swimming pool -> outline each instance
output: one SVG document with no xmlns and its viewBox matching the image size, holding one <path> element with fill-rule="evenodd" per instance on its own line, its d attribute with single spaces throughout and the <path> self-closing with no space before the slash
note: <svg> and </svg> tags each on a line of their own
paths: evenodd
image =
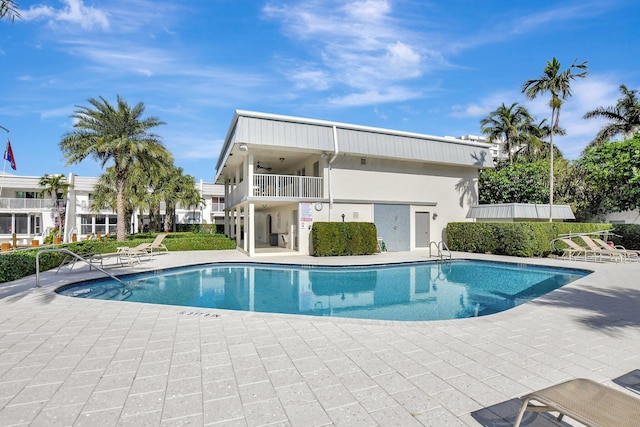
<svg viewBox="0 0 640 427">
<path fill-rule="evenodd" d="M 292 265 L 250 263 L 219 263 L 172 269 L 159 273 L 149 273 L 126 276 L 127 287 L 112 280 L 99 280 L 65 286 L 56 290 L 60 294 L 75 297 L 234 310 L 387 320 L 436 320 L 482 316 L 506 310 L 549 292 L 590 273 L 584 270 L 544 267 L 530 265 L 483 261 L 455 260 L 447 262 L 426 262 L 358 267 L 311 267 Z"/>
</svg>

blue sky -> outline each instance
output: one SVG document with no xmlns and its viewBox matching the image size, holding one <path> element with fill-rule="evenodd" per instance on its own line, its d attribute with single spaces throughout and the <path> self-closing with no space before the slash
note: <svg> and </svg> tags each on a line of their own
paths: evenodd
<svg viewBox="0 0 640 427">
<path fill-rule="evenodd" d="M 480 135 L 479 121 L 503 102 L 525 104 L 538 119 L 549 117 L 548 96 L 530 102 L 519 92 L 524 81 L 540 76 L 547 61 L 556 56 L 565 69 L 573 60 L 588 61 L 589 77 L 573 83 L 573 97 L 565 102 L 560 120 L 568 135 L 555 140 L 566 157 L 576 159 L 603 123 L 583 120 L 582 115 L 593 108 L 615 104 L 620 83 L 631 89 L 640 89 L 640 7 L 635 0 L 509 2 L 505 1 L 335 0 L 108 0 L 17 0 L 24 19 L 0 23 L 0 124 L 8 129 L 18 170 L 14 174 L 34 176 L 57 173 L 97 176 L 103 171 L 91 158 L 68 168 L 57 144 L 65 133 L 72 130 L 74 109 L 91 98 L 103 97 L 113 103 L 118 93 L 131 105 L 144 102 L 147 115 L 153 115 L 167 123 L 155 129 L 184 172 L 210 183 L 215 175 L 215 162 L 235 109 L 242 109 L 336 121 L 442 136 Z"/>
</svg>

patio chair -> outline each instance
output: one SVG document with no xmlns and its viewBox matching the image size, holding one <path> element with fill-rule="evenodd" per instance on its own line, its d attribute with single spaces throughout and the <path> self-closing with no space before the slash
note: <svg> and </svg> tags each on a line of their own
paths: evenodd
<svg viewBox="0 0 640 427">
<path fill-rule="evenodd" d="M 157 235 L 153 242 L 151 243 L 149 248 L 149 252 L 153 254 L 154 250 L 157 252 L 161 250 L 164 251 L 168 252 L 167 248 L 162 242 L 167 235 L 167 233 L 162 233 Z"/>
<path fill-rule="evenodd" d="M 121 259 L 126 257 L 129 265 L 133 260 L 137 260 L 141 264 L 140 256 L 150 254 L 150 243 L 142 243 L 134 247 L 118 247 L 116 253 L 119 257 Z"/>
<path fill-rule="evenodd" d="M 520 397 L 523 402 L 513 427 L 519 427 L 526 411 L 541 412 L 558 412 L 558 422 L 566 416 L 589 427 L 627 427 L 638 426 L 640 418 L 640 399 L 636 398 L 631 395 L 588 379 L 574 379 Z M 542 405 L 532 405 L 531 401 L 537 402 Z"/>
<path fill-rule="evenodd" d="M 568 246 L 568 247 L 563 250 L 563 257 L 566 256 L 571 260 L 576 256 L 582 257 L 586 262 L 589 256 L 591 256 L 593 260 L 599 260 L 602 251 L 594 251 L 590 249 L 579 245 L 572 240 L 568 238 L 561 238 L 557 240 L 559 240 L 563 243 Z"/>
<path fill-rule="evenodd" d="M 640 257 L 637 251 L 633 251 L 627 250 L 624 246 L 618 245 L 611 246 L 603 240 L 599 238 L 593 238 L 592 240 L 602 248 L 602 250 L 620 254 L 627 259 L 632 260 L 640 261 Z"/>
<path fill-rule="evenodd" d="M 609 260 L 620 261 L 624 261 L 623 257 L 621 253 L 617 251 L 611 251 L 607 249 L 604 249 L 594 242 L 589 236 L 585 235 L 580 235 L 576 237 L 578 237 L 582 240 L 589 249 L 597 253 L 600 253 L 601 257 L 606 256 Z"/>
</svg>

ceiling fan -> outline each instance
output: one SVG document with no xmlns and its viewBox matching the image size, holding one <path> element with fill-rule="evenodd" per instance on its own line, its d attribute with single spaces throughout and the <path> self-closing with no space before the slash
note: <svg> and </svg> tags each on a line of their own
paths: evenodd
<svg viewBox="0 0 640 427">
<path fill-rule="evenodd" d="M 267 167 L 261 166 L 259 162 L 256 165 L 256 169 L 259 169 L 264 170 L 268 172 L 269 172 L 273 169 L 271 167 Z"/>
</svg>

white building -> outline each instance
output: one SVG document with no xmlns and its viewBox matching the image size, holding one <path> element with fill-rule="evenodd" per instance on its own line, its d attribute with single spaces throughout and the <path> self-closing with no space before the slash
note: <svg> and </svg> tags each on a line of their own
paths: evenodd
<svg viewBox="0 0 640 427">
<path fill-rule="evenodd" d="M 36 239 L 41 245 L 50 231 L 57 227 L 57 210 L 60 209 L 64 224 L 64 241 L 71 241 L 74 234 L 79 241 L 90 234 L 103 235 L 116 232 L 117 220 L 116 214 L 111 208 L 98 212 L 91 211 L 92 202 L 91 197 L 93 189 L 98 181 L 98 177 L 83 177 L 72 174 L 66 179 L 71 186 L 65 198 L 55 201 L 51 197 L 39 195 L 43 189 L 38 185 L 40 177 L 21 176 L 5 174 L 0 177 L 0 242 L 11 242 L 15 233 L 18 245 L 26 246 Z M 224 186 L 207 183 L 201 181 L 195 185 L 205 203 L 197 208 L 185 208 L 178 206 L 176 210 L 176 224 L 223 224 L 224 198 Z M 133 232 L 140 232 L 147 219 L 146 215 L 137 212 L 132 220 Z M 161 204 L 161 215 L 164 215 L 164 206 Z"/>
<path fill-rule="evenodd" d="M 236 238 L 238 248 L 253 256 L 267 246 L 281 246 L 301 254 L 310 254 L 310 231 L 314 221 L 360 221 L 373 222 L 389 250 L 398 251 L 428 248 L 432 241 L 441 241 L 447 222 L 465 220 L 469 206 L 477 204 L 477 179 L 479 169 L 493 167 L 493 161 L 487 143 L 310 119 L 236 110 L 219 157 L 215 182 L 224 185 L 226 205 L 225 233 Z"/>
</svg>

